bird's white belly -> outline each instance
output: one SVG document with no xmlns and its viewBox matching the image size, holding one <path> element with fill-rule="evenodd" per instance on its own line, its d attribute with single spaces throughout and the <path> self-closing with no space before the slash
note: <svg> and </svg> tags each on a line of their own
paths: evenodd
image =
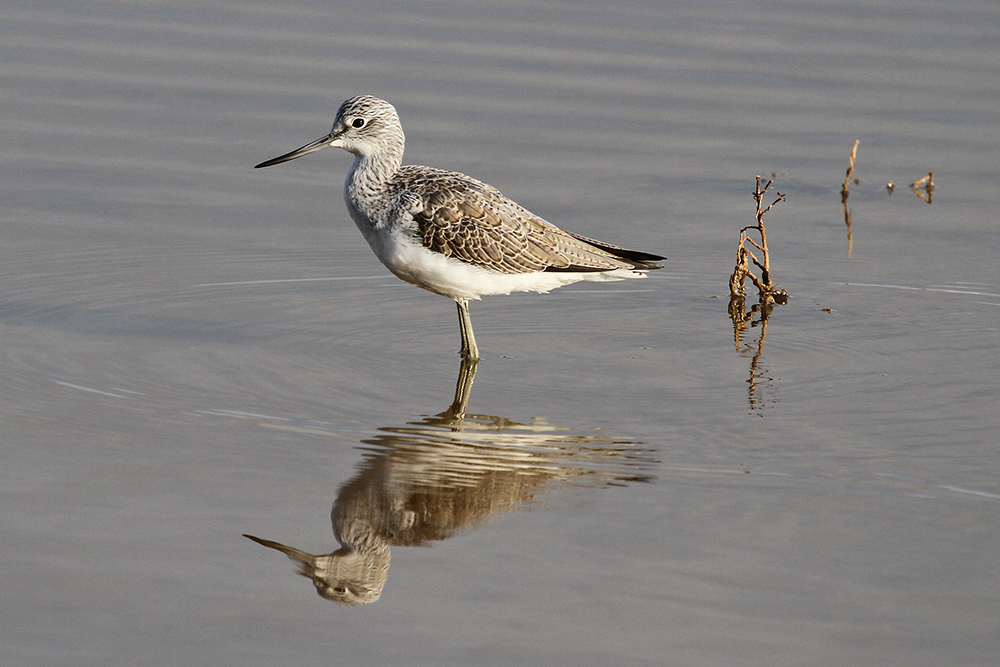
<svg viewBox="0 0 1000 667">
<path fill-rule="evenodd" d="M 527 291 L 544 293 L 556 288 L 584 280 L 595 281 L 609 281 L 646 277 L 641 273 L 625 270 L 580 273 L 566 272 L 538 272 L 515 274 L 500 273 L 449 257 L 429 250 L 415 241 L 398 234 L 385 234 L 369 228 L 365 236 L 376 255 L 391 272 L 405 282 L 456 300 L 478 300 L 482 296 Z"/>
</svg>

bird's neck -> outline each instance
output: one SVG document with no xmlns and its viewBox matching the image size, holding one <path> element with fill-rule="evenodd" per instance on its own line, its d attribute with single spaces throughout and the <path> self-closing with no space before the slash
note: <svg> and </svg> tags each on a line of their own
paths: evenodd
<svg viewBox="0 0 1000 667">
<path fill-rule="evenodd" d="M 399 170 L 402 160 L 402 151 L 381 151 L 368 154 L 356 154 L 354 162 L 348 174 L 345 184 L 345 198 L 350 206 L 363 213 L 370 219 L 379 207 L 387 186 Z"/>
</svg>

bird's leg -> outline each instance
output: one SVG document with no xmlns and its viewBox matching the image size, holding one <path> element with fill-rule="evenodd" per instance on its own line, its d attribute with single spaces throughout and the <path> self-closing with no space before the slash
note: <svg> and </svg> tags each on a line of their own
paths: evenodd
<svg viewBox="0 0 1000 667">
<path fill-rule="evenodd" d="M 468 300 L 458 300 L 457 302 L 461 331 L 462 342 L 461 355 L 463 359 L 472 360 L 478 360 L 479 356 L 478 349 L 471 324 L 471 320 L 468 309 Z"/>
</svg>

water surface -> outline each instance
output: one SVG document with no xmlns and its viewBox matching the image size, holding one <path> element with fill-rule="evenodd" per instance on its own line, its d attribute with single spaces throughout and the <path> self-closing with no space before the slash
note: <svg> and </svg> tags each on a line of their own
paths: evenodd
<svg viewBox="0 0 1000 667">
<path fill-rule="evenodd" d="M 0 419 L 3 425 L 0 657 L 18 665 L 269 665 L 274 664 L 547 665 L 993 665 L 1000 647 L 998 414 L 996 408 L 1000 307 L 997 76 L 996 3 L 504 2 L 205 4 L 175 0 L 168 3 L 9 3 L 0 13 L 5 132 L 0 270 Z M 409 140 L 406 161 L 460 170 L 492 184 L 533 211 L 574 232 L 669 256 L 666 269 L 629 284 L 571 286 L 550 294 L 489 298 L 471 307 L 482 359 L 464 412 L 451 409 L 459 376 L 457 319 L 451 302 L 400 283 L 379 265 L 346 215 L 339 190 L 351 158 L 331 151 L 261 172 L 250 167 L 326 133 L 340 101 L 359 92 L 383 96 L 397 106 Z M 786 199 L 766 216 L 773 274 L 790 301 L 737 338 L 726 307 L 740 227 L 752 223 L 755 175 L 772 175 Z M 312 555 L 335 554 L 352 516 L 392 558 L 368 604 L 341 606 L 322 597 L 283 554 L 246 540 L 244 533 Z M 860 141 L 850 197 L 851 244 L 840 194 L 851 146 Z M 934 173 L 932 204 L 907 186 Z"/>
</svg>

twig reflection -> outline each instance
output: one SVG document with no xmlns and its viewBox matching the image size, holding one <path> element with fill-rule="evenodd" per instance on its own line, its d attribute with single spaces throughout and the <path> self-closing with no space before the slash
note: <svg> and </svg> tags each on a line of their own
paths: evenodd
<svg viewBox="0 0 1000 667">
<path fill-rule="evenodd" d="M 775 403 L 773 379 L 769 374 L 769 370 L 763 367 L 762 361 L 763 353 L 763 344 L 766 337 L 768 320 L 774 309 L 775 303 L 766 301 L 752 305 L 748 312 L 743 296 L 734 296 L 730 299 L 729 314 L 734 326 L 734 343 L 738 354 L 752 356 L 749 368 L 750 376 L 748 380 L 748 399 L 751 412 L 757 412 L 767 406 L 768 402 Z M 750 340 L 750 328 L 760 328 L 759 335 L 755 340 Z"/>
<path fill-rule="evenodd" d="M 481 526 L 492 517 L 522 507 L 546 492 L 569 486 L 603 487 L 651 480 L 647 472 L 656 462 L 650 450 L 636 447 L 636 443 L 603 436 L 572 434 L 573 428 L 551 426 L 540 419 L 526 424 L 491 415 L 466 414 L 477 362 L 462 361 L 453 404 L 442 413 L 399 427 L 384 427 L 376 437 L 362 442 L 366 447 L 356 475 L 340 488 L 331 515 L 334 534 L 341 547 L 330 554 L 316 555 L 272 541 L 246 535 L 251 540 L 281 552 L 299 564 L 299 574 L 311 579 L 321 597 L 350 606 L 378 601 L 387 580 L 391 546 L 418 546 L 449 538 L 459 532 Z"/>
</svg>

